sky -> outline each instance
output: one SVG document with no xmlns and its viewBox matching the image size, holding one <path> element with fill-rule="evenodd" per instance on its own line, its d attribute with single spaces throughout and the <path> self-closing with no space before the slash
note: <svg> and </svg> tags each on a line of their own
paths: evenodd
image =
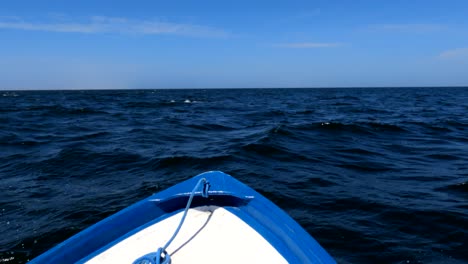
<svg viewBox="0 0 468 264">
<path fill-rule="evenodd" d="M 122 89 L 157 88 L 236 88 L 299 87 L 383 87 L 406 86 L 468 86 L 468 0 L 309 0 L 305 1 L 245 0 L 147 0 L 132 1 L 106 0 L 82 0 L 78 1 L 60 0 L 2 0 L 0 11 L 0 89 Z"/>
</svg>

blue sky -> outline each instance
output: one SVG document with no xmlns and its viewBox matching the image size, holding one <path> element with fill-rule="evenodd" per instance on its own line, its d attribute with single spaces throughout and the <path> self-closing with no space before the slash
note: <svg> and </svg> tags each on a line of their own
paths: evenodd
<svg viewBox="0 0 468 264">
<path fill-rule="evenodd" d="M 468 86 L 468 0 L 419 0 L 265 1 L 242 0 L 144 1 L 104 1 L 92 0 L 70 1 L 62 0 L 44 1 L 4 0 L 0 10 L 0 89 L 186 88 L 275 87 L 448 86 Z"/>
</svg>

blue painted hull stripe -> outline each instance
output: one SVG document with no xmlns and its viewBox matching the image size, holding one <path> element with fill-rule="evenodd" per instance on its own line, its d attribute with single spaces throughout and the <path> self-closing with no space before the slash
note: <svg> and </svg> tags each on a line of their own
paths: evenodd
<svg viewBox="0 0 468 264">
<path fill-rule="evenodd" d="M 214 171 L 201 174 L 151 196 L 105 219 L 75 235 L 34 259 L 29 263 L 72 263 L 77 262 L 81 263 L 91 259 L 125 239 L 151 225 L 172 216 L 184 209 L 186 201 L 194 185 L 200 178 L 204 177 L 211 183 L 210 198 L 194 198 L 193 207 L 205 205 L 215 205 L 223 207 L 241 219 L 254 229 L 262 236 L 290 263 L 336 263 L 333 259 L 303 228 L 288 215 L 274 204 L 254 190 L 226 174 Z M 156 249 L 160 245 L 154 245 Z"/>
</svg>

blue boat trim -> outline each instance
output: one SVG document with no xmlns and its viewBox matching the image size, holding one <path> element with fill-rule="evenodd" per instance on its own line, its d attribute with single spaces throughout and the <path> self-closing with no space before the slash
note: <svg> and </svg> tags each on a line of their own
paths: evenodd
<svg viewBox="0 0 468 264">
<path fill-rule="evenodd" d="M 214 171 L 204 173 L 187 180 L 136 203 L 86 229 L 63 242 L 34 259 L 29 263 L 82 263 L 93 258 L 114 245 L 154 223 L 159 222 L 180 212 L 184 209 L 193 187 L 201 178 L 206 178 L 211 184 L 208 198 L 201 197 L 201 192 L 196 195 L 192 202 L 192 207 L 208 205 L 222 206 L 227 210 L 240 218 L 259 233 L 290 263 L 335 263 L 332 257 L 295 221 L 287 214 L 270 201 L 254 190 L 223 172 Z M 155 245 L 155 250 L 162 245 Z"/>
</svg>

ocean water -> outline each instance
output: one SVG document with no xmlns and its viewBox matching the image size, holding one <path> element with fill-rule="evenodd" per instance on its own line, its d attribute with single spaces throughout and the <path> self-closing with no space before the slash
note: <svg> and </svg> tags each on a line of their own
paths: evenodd
<svg viewBox="0 0 468 264">
<path fill-rule="evenodd" d="M 23 263 L 96 222 L 152 194 L 202 172 L 210 170 L 221 170 L 248 184 L 274 202 L 294 218 L 340 263 L 468 263 L 468 88 L 440 88 L 354 89 L 255 89 L 52 91 L 0 91 L 0 263 Z"/>
</svg>

